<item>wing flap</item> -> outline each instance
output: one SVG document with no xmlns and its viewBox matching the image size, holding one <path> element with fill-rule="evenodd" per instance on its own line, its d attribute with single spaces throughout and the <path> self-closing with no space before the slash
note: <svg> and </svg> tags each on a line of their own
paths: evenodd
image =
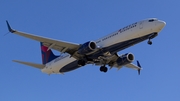
<svg viewBox="0 0 180 101">
<path fill-rule="evenodd" d="M 39 64 L 28 62 L 21 61 L 17 60 L 13 60 L 13 62 L 15 62 L 26 65 L 30 66 L 35 68 L 42 69 L 46 66 L 42 64 Z"/>
</svg>

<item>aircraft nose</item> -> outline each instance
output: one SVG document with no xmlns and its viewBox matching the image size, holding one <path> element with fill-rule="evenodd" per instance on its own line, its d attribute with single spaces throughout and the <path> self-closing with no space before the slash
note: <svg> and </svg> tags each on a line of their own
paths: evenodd
<svg viewBox="0 0 180 101">
<path fill-rule="evenodd" d="M 157 23 L 157 26 L 159 26 L 159 28 L 163 28 L 166 24 L 166 22 L 164 21 L 159 20 Z"/>
</svg>

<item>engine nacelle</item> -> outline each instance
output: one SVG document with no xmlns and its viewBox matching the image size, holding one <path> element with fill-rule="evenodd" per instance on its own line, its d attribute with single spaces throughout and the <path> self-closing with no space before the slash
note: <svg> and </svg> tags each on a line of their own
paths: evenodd
<svg viewBox="0 0 180 101">
<path fill-rule="evenodd" d="M 119 66 L 125 65 L 131 63 L 134 59 L 134 55 L 130 53 L 126 53 L 128 54 L 125 54 L 121 56 L 116 60 L 118 61 L 116 61 Z"/>
<path fill-rule="evenodd" d="M 78 53 L 82 55 L 87 55 L 89 53 L 93 52 L 97 47 L 96 43 L 92 41 L 88 41 L 90 42 L 87 42 L 81 45 L 79 49 L 78 48 Z"/>
</svg>

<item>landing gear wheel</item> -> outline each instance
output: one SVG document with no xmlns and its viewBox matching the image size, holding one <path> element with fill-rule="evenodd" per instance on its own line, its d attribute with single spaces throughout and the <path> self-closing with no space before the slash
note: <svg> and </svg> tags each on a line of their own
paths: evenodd
<svg viewBox="0 0 180 101">
<path fill-rule="evenodd" d="M 101 72 L 103 72 L 103 66 L 101 66 L 100 69 Z"/>
<path fill-rule="evenodd" d="M 107 67 L 104 67 L 104 72 L 106 73 L 108 69 Z"/>
<path fill-rule="evenodd" d="M 100 69 L 101 72 L 105 72 L 106 73 L 108 69 L 107 67 L 103 66 L 101 66 Z"/>
<path fill-rule="evenodd" d="M 149 45 L 152 45 L 152 41 L 150 39 L 148 42 Z"/>
</svg>

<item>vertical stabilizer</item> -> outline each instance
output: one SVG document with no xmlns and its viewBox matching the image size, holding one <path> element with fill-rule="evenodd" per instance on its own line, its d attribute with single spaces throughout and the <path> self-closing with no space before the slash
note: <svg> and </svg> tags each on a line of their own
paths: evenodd
<svg viewBox="0 0 180 101">
<path fill-rule="evenodd" d="M 49 62 L 58 57 L 59 56 L 54 55 L 51 49 L 47 49 L 49 48 L 45 46 L 41 43 L 43 42 L 40 43 L 41 47 L 42 59 L 42 63 L 45 64 Z"/>
</svg>

